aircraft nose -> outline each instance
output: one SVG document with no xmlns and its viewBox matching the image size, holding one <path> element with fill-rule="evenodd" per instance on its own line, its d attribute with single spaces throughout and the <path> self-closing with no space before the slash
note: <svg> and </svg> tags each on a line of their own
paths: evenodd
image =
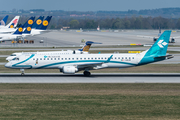
<svg viewBox="0 0 180 120">
<path fill-rule="evenodd" d="M 11 67 L 10 63 L 6 63 L 5 66 L 7 68 Z"/>
</svg>

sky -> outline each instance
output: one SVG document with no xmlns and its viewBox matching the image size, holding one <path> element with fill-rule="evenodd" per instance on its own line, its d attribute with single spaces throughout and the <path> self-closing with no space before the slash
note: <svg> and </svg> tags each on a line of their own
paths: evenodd
<svg viewBox="0 0 180 120">
<path fill-rule="evenodd" d="M 122 11 L 133 10 L 152 9 L 163 8 L 176 7 L 180 7 L 180 0 L 6 0 L 0 3 L 0 11 L 4 10 L 7 11 L 14 9 L 14 8 L 18 10 L 21 9 L 27 10 L 32 9 L 45 9 L 46 11 L 49 10 L 56 10 L 75 11 L 97 11 L 101 10 L 106 11 Z"/>
</svg>

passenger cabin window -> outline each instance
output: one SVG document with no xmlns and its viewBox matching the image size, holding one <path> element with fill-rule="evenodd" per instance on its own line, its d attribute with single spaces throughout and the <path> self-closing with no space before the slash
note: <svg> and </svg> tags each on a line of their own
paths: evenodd
<svg viewBox="0 0 180 120">
<path fill-rule="evenodd" d="M 42 60 L 42 58 L 39 59 Z"/>
</svg>

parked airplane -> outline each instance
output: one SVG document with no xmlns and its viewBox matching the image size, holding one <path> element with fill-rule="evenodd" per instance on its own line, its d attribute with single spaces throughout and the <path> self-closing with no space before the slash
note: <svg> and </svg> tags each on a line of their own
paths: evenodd
<svg viewBox="0 0 180 120">
<path fill-rule="evenodd" d="M 10 61 L 16 57 L 24 54 L 28 55 L 32 54 L 45 55 L 55 55 L 70 54 L 88 54 L 90 47 L 92 44 L 101 44 L 101 43 L 89 41 L 87 41 L 83 47 L 81 49 L 75 50 L 60 51 L 53 51 L 39 52 L 21 52 L 13 53 L 5 59 L 9 61 Z"/>
<path fill-rule="evenodd" d="M 41 21 L 41 19 L 39 19 L 36 21 L 37 25 L 36 24 L 36 29 L 32 29 L 31 34 L 32 36 L 41 34 L 48 31 L 46 31 L 46 30 L 51 20 L 52 16 L 47 16 L 45 20 Z M 40 24 L 39 25 L 39 23 L 40 23 Z"/>
<path fill-rule="evenodd" d="M 40 16 L 33 24 L 33 28 L 34 27 L 31 31 L 31 34 L 28 34 L 29 37 L 29 35 L 35 36 L 33 35 L 38 35 L 43 33 L 47 31 L 46 30 L 49 24 L 52 17 L 53 16 L 47 16 L 47 18 L 43 21 L 44 16 Z M 16 31 L 16 29 L 9 27 L 11 28 L 1 29 L 0 28 L 0 33 L 4 34 L 8 34 L 12 33 Z M 26 25 L 24 25 L 24 28 L 26 28 Z M 27 35 L 22 36 L 25 37 L 27 36 Z M 24 23 L 27 24 L 27 23 L 28 22 Z"/>
<path fill-rule="evenodd" d="M 6 30 L 7 29 L 15 27 L 14 28 L 17 26 L 20 16 L 15 16 L 13 20 L 8 24 L 5 26 L 0 26 L 0 29 L 4 29 L 5 32 Z M 14 26 L 12 26 L 12 23 L 14 23 Z M 1 30 L 0 32 L 2 32 Z"/>
<path fill-rule="evenodd" d="M 33 22 L 35 18 L 36 17 L 30 17 L 32 18 L 28 19 L 28 21 L 22 26 L 17 29 L 14 33 L 10 34 L 0 34 L 0 41 L 3 42 L 1 41 L 6 41 L 16 39 L 19 37 L 22 37 L 23 36 L 22 33 L 24 34 L 25 37 L 25 35 L 30 34 L 31 29 Z M 26 27 L 27 28 L 23 31 L 22 27 L 23 29 L 25 25 Z"/>
<path fill-rule="evenodd" d="M 45 55 L 33 54 L 27 55 L 25 54 L 18 56 L 9 62 L 4 65 L 8 68 L 21 69 L 22 73 L 23 76 L 24 72 L 24 69 L 45 69 L 49 68 L 58 69 L 60 70 L 60 72 L 71 74 L 78 72 L 83 70 L 85 76 L 89 76 L 91 74 L 88 70 L 93 70 L 107 68 L 124 68 L 138 66 L 155 62 L 161 61 L 163 60 L 172 58 L 172 55 L 166 55 L 167 50 L 171 31 L 165 31 L 153 45 L 150 49 L 145 51 L 141 53 L 131 54 L 82 54 L 52 55 Z"/>
<path fill-rule="evenodd" d="M 41 25 L 42 25 L 42 22 L 44 18 L 44 16 L 40 16 L 40 17 L 36 19 L 36 20 L 33 24 L 32 29 L 36 29 L 37 28 Z"/>
<path fill-rule="evenodd" d="M 5 26 L 8 18 L 8 15 L 6 15 L 0 22 L 0 26 Z"/>
<path fill-rule="evenodd" d="M 159 40 L 157 39 L 161 36 L 162 32 L 161 34 L 161 28 L 159 26 L 159 32 L 157 36 L 158 37 L 148 36 L 137 35 L 137 37 L 150 38 L 154 40 L 152 41 L 156 42 L 156 40 Z M 175 43 L 175 39 L 178 38 L 180 38 L 180 36 L 175 36 L 177 37 L 170 37 L 170 39 L 169 43 Z"/>
</svg>

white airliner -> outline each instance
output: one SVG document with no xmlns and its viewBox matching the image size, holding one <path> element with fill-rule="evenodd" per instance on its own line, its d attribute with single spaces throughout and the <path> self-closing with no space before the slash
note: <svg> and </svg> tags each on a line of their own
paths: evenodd
<svg viewBox="0 0 180 120">
<path fill-rule="evenodd" d="M 18 56 L 9 62 L 4 65 L 8 68 L 21 69 L 22 73 L 23 76 L 24 72 L 24 69 L 59 69 L 60 71 L 61 72 L 69 74 L 73 74 L 79 71 L 84 71 L 84 75 L 88 77 L 91 73 L 90 74 L 89 70 L 93 70 L 107 68 L 124 68 L 138 66 L 155 62 L 161 61 L 163 60 L 172 58 L 172 56 L 170 55 L 166 55 L 167 50 L 171 31 L 165 31 L 154 44 L 151 48 L 141 53 L 129 54 L 78 54 L 48 55 L 43 55 L 35 54 L 25 55 L 25 54 Z"/>
<path fill-rule="evenodd" d="M 60 51 L 53 51 L 39 52 L 21 52 L 13 53 L 5 59 L 9 61 L 10 61 L 16 57 L 21 55 L 24 54 L 28 55 L 32 54 L 45 55 L 56 55 L 71 54 L 88 54 L 90 47 L 92 44 L 101 44 L 101 43 L 89 41 L 87 41 L 83 47 L 81 49 L 75 50 Z"/>
</svg>

